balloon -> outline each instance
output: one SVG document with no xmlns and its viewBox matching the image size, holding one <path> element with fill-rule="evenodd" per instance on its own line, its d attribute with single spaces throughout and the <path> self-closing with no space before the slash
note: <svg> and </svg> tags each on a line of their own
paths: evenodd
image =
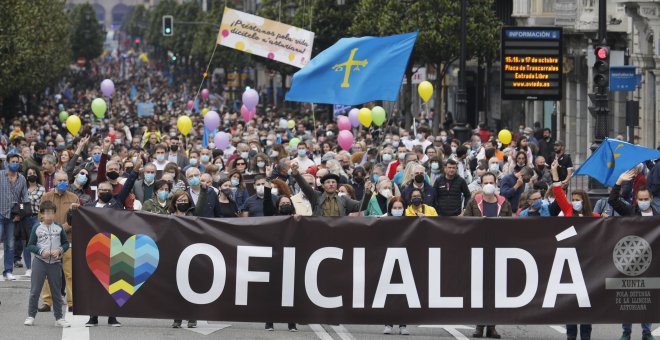
<svg viewBox="0 0 660 340">
<path fill-rule="evenodd" d="M 59 104 L 58 107 L 60 110 L 64 110 L 64 105 L 63 104 Z"/>
<path fill-rule="evenodd" d="M 77 136 L 78 133 L 81 127 L 81 121 L 79 117 L 75 115 L 70 115 L 66 120 L 66 126 L 69 131 L 73 136 Z"/>
<path fill-rule="evenodd" d="M 287 124 L 288 124 L 287 120 L 283 118 L 282 117 L 279 121 L 279 126 L 281 129 L 285 129 L 287 128 Z"/>
<path fill-rule="evenodd" d="M 433 87 L 431 83 L 427 81 L 424 81 L 419 84 L 418 88 L 418 92 L 420 96 L 425 103 L 430 99 L 433 93 Z"/>
<path fill-rule="evenodd" d="M 215 147 L 217 149 L 225 150 L 228 147 L 230 143 L 230 139 L 229 134 L 226 133 L 221 131 L 222 132 L 218 132 L 214 137 L 214 141 Z"/>
<path fill-rule="evenodd" d="M 242 117 L 246 122 L 251 120 L 256 114 L 256 108 L 254 108 L 251 110 L 250 110 L 244 105 L 243 104 L 240 110 L 242 115 Z"/>
<path fill-rule="evenodd" d="M 510 143 L 512 140 L 512 135 L 510 131 L 506 129 L 502 129 L 498 134 L 498 138 L 502 144 L 510 144 Z"/>
<path fill-rule="evenodd" d="M 295 137 L 289 141 L 289 146 L 292 148 L 296 148 L 297 146 L 301 141 L 299 138 Z"/>
<path fill-rule="evenodd" d="M 289 120 L 287 123 L 287 128 L 289 129 L 293 129 L 295 126 L 295 121 L 293 120 Z"/>
<path fill-rule="evenodd" d="M 358 127 L 360 123 L 358 117 L 359 109 L 355 108 L 354 108 L 349 111 L 348 117 L 352 126 L 354 127 Z"/>
<path fill-rule="evenodd" d="M 191 120 L 188 116 L 184 115 L 178 118 L 177 123 L 178 130 L 185 136 L 187 136 L 192 128 L 192 122 Z"/>
<path fill-rule="evenodd" d="M 242 98 L 243 104 L 250 110 L 254 109 L 258 103 L 259 99 L 259 97 L 258 92 L 253 89 L 249 89 L 249 88 L 243 93 Z"/>
<path fill-rule="evenodd" d="M 192 110 L 194 106 L 194 102 L 191 100 L 188 101 L 186 106 L 188 110 Z"/>
<path fill-rule="evenodd" d="M 339 144 L 343 149 L 348 151 L 352 146 L 354 142 L 354 138 L 352 133 L 347 130 L 343 130 L 339 132 L 338 137 L 338 142 Z"/>
<path fill-rule="evenodd" d="M 108 137 L 112 139 L 110 140 L 114 143 L 116 135 L 115 131 L 113 130 L 114 131 L 109 131 L 108 133 Z"/>
<path fill-rule="evenodd" d="M 203 108 L 201 111 L 201 115 L 204 116 L 209 112 L 209 109 L 207 108 Z"/>
<path fill-rule="evenodd" d="M 61 111 L 59 114 L 59 118 L 60 122 L 65 122 L 69 116 L 68 112 L 64 111 Z"/>
<path fill-rule="evenodd" d="M 209 111 L 204 117 L 204 124 L 206 128 L 210 131 L 215 131 L 213 130 L 217 129 L 220 124 L 220 117 L 217 112 L 213 111 Z"/>
<path fill-rule="evenodd" d="M 209 96 L 209 91 L 208 89 L 204 89 L 201 91 L 201 95 L 204 100 L 207 100 Z"/>
<path fill-rule="evenodd" d="M 377 126 L 381 126 L 384 122 L 386 119 L 386 114 L 385 110 L 381 107 L 380 106 L 376 106 L 371 110 L 372 114 L 372 119 L 375 125 Z"/>
<path fill-rule="evenodd" d="M 359 110 L 358 115 L 359 122 L 366 128 L 370 127 L 370 126 L 372 122 L 371 110 L 367 108 L 363 108 Z"/>
<path fill-rule="evenodd" d="M 345 116 L 339 116 L 337 121 L 337 125 L 340 131 L 346 130 L 350 130 L 351 126 L 351 124 L 349 118 Z"/>
<path fill-rule="evenodd" d="M 115 86 L 112 80 L 108 79 L 106 79 L 101 82 L 101 91 L 105 97 L 110 97 L 113 93 L 115 90 Z"/>
<path fill-rule="evenodd" d="M 96 117 L 100 119 L 104 118 L 105 114 L 107 110 L 107 105 L 105 101 L 101 98 L 95 98 L 92 102 L 91 106 L 92 110 Z"/>
</svg>

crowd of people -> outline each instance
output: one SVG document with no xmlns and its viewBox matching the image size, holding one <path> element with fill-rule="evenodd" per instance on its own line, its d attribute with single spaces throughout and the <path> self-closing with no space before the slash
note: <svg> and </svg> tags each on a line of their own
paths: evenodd
<svg viewBox="0 0 660 340">
<path fill-rule="evenodd" d="M 338 129 L 335 120 L 312 116 L 306 109 L 298 113 L 263 106 L 256 117 L 246 123 L 219 93 L 206 100 L 199 99 L 191 112 L 184 104 L 196 94 L 191 81 L 172 82 L 172 73 L 155 65 L 131 66 L 130 78 L 115 80 L 116 89 L 104 118 L 96 118 L 88 108 L 99 90 L 65 85 L 61 94 L 45 96 L 38 110 L 11 118 L 1 117 L 0 156 L 3 160 L 0 175 L 0 231 L 4 245 L 4 279 L 14 280 L 13 268 L 25 266 L 32 282 L 26 325 L 32 325 L 37 312 L 54 311 L 58 326 L 68 326 L 61 313 L 62 294 L 68 307 L 72 309 L 71 252 L 67 250 L 72 233 L 71 214 L 79 206 L 147 211 L 154 214 L 226 218 L 282 215 L 406 217 L 467 216 L 497 217 L 516 216 L 570 216 L 597 217 L 637 215 L 652 216 L 659 212 L 654 197 L 660 197 L 660 168 L 649 161 L 623 174 L 608 196 L 593 204 L 584 189 L 569 190 L 570 180 L 574 167 L 562 141 L 554 140 L 550 128 L 520 126 L 510 143 L 504 146 L 485 125 L 480 125 L 466 142 L 454 138 L 451 126 L 445 126 L 435 135 L 431 134 L 433 121 L 423 115 L 410 130 L 401 126 L 401 120 L 392 119 L 380 127 L 352 129 L 356 141 L 348 151 L 337 144 Z M 215 148 L 212 131 L 205 131 L 202 108 L 216 109 L 223 117 L 219 130 L 231 134 L 231 144 L 225 149 Z M 80 117 L 84 124 L 77 136 L 71 135 L 57 116 L 63 108 Z M 129 67 L 108 59 L 95 65 L 101 79 L 118 73 L 118 69 Z M 501 338 L 494 325 L 477 325 L 474 337 Z M 189 114 L 193 122 L 193 130 L 185 136 L 177 129 L 177 116 Z M 153 116 L 137 116 L 135 103 L 147 101 L 154 104 Z M 578 325 L 567 325 L 567 339 L 577 339 Z M 582 339 L 590 338 L 591 325 L 581 325 L 579 332 Z M 644 339 L 651 339 L 650 324 L 642 324 Z M 631 325 L 623 325 L 623 339 L 630 339 Z M 383 333 L 394 334 L 394 325 L 386 325 Z M 87 326 L 98 325 L 98 317 L 91 316 Z M 107 322 L 115 327 L 122 325 L 112 316 Z M 410 334 L 405 325 L 399 325 L 399 334 Z M 171 327 L 182 328 L 182 320 L 174 320 Z M 187 327 L 196 327 L 196 320 L 188 320 Z M 296 323 L 289 323 L 288 329 L 295 332 Z M 273 323 L 266 323 L 266 330 L 274 330 Z M 292 129 L 286 124 L 290 120 L 297 122 Z M 46 240 L 56 238 L 56 246 Z M 37 306 L 40 293 L 43 303 Z M 289 142 L 297 137 L 299 144 Z"/>
</svg>

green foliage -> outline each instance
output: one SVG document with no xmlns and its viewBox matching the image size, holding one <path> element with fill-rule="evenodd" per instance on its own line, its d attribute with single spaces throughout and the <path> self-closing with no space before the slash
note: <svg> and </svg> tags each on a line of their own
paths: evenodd
<svg viewBox="0 0 660 340">
<path fill-rule="evenodd" d="M 149 12 L 144 5 L 138 5 L 134 6 L 123 26 L 122 29 L 126 32 L 133 37 L 139 37 L 143 38 L 146 37 L 147 28 L 150 22 Z"/>
<path fill-rule="evenodd" d="M 0 14 L 0 97 L 7 97 L 22 93 L 26 94 L 37 93 L 47 86 L 55 83 L 66 73 L 71 57 L 71 47 L 69 38 L 71 30 L 70 22 L 64 10 L 65 0 L 36 0 L 32 1 L 14 0 L 4 0 Z"/>
<path fill-rule="evenodd" d="M 103 44 L 105 36 L 97 19 L 96 14 L 91 4 L 86 4 L 76 5 L 70 15 L 70 19 L 72 27 L 71 36 L 71 45 L 73 58 L 83 57 L 89 60 L 99 57 L 103 51 Z"/>
</svg>

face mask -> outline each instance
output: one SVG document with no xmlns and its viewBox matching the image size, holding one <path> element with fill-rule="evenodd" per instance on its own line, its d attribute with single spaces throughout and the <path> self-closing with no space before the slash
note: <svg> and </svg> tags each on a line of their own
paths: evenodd
<svg viewBox="0 0 660 340">
<path fill-rule="evenodd" d="M 101 155 L 96 154 L 92 156 L 92 158 L 95 163 L 99 163 L 101 159 Z"/>
<path fill-rule="evenodd" d="M 178 145 L 172 145 L 171 144 L 170 149 L 172 152 L 177 152 L 178 150 Z"/>
<path fill-rule="evenodd" d="M 264 185 L 257 185 L 256 187 L 255 185 L 256 192 L 258 196 L 263 196 L 264 194 Z"/>
<path fill-rule="evenodd" d="M 439 164 L 437 163 L 431 163 L 431 169 L 434 171 L 438 171 L 439 169 Z"/>
<path fill-rule="evenodd" d="M 398 217 L 403 216 L 403 214 L 404 210 L 402 209 L 393 209 L 391 210 L 392 216 Z"/>
<path fill-rule="evenodd" d="M 638 205 L 641 211 L 644 211 L 650 208 L 651 202 L 652 201 L 638 201 Z"/>
<path fill-rule="evenodd" d="M 293 212 L 293 207 L 291 204 L 285 203 L 281 205 L 280 206 L 279 211 L 281 215 L 291 215 Z"/>
<path fill-rule="evenodd" d="M 159 162 L 163 162 L 165 159 L 165 155 L 163 154 L 158 154 L 156 157 L 157 161 Z"/>
<path fill-rule="evenodd" d="M 355 183 L 362 183 L 364 180 L 365 179 L 361 176 L 355 176 L 353 179 Z"/>
<path fill-rule="evenodd" d="M 34 153 L 36 154 L 33 154 L 33 157 L 38 164 L 41 164 L 42 160 L 42 155 L 38 154 Z M 99 158 L 100 160 L 100 155 Z"/>
<path fill-rule="evenodd" d="M 392 195 L 392 191 L 389 189 L 384 189 L 380 191 L 380 194 L 385 197 L 388 198 L 390 198 Z"/>
<path fill-rule="evenodd" d="M 266 162 L 261 161 L 257 162 L 257 167 L 259 168 L 263 168 L 265 167 L 265 163 Z"/>
<path fill-rule="evenodd" d="M 10 163 L 9 166 L 9 170 L 13 172 L 18 172 L 20 170 L 21 164 L 17 163 Z"/>
<path fill-rule="evenodd" d="M 451 150 L 452 154 L 455 154 L 457 149 L 457 147 L 451 147 Z"/>
<path fill-rule="evenodd" d="M 147 183 L 153 183 L 155 179 L 155 175 L 153 174 L 148 173 L 144 175 L 144 181 Z"/>
<path fill-rule="evenodd" d="M 444 143 L 446 142 L 447 138 L 448 137 L 443 135 L 441 136 L 440 137 L 441 141 Z"/>
<path fill-rule="evenodd" d="M 290 167 L 287 172 L 287 173 L 290 177 L 292 174 L 292 170 Z"/>
<path fill-rule="evenodd" d="M 540 210 L 542 207 L 542 201 L 540 200 L 536 200 L 532 203 L 531 208 L 533 208 L 535 210 Z"/>
<path fill-rule="evenodd" d="M 241 152 L 240 154 L 241 158 L 246 159 L 249 157 L 249 153 L 247 152 Z"/>
<path fill-rule="evenodd" d="M 278 188 L 274 187 L 272 188 L 271 189 L 271 193 L 272 195 L 277 196 L 279 193 Z"/>
<path fill-rule="evenodd" d="M 233 193 L 232 189 L 222 189 L 221 191 L 227 198 L 231 198 L 233 194 Z"/>
<path fill-rule="evenodd" d="M 78 174 L 76 178 L 76 181 L 81 185 L 85 185 L 87 183 L 88 179 L 86 175 L 84 174 Z"/>
<path fill-rule="evenodd" d="M 395 148 L 399 146 L 400 144 L 400 142 L 398 141 L 393 141 L 392 144 L 394 148 L 395 146 Z"/>
<path fill-rule="evenodd" d="M 539 165 L 536 167 L 540 170 L 544 170 L 545 166 L 546 165 Z"/>
<path fill-rule="evenodd" d="M 390 162 L 392 158 L 392 155 L 390 154 L 383 154 L 382 159 L 386 162 Z"/>
<path fill-rule="evenodd" d="M 379 176 L 377 175 L 372 175 L 372 179 L 373 183 L 377 183 L 379 178 Z"/>
<path fill-rule="evenodd" d="M 169 192 L 167 191 L 158 191 L 157 196 L 158 194 L 158 199 L 161 201 L 165 201 L 167 200 L 169 196 Z"/>
<path fill-rule="evenodd" d="M 63 192 L 67 190 L 68 188 L 68 183 L 66 182 L 59 182 L 55 187 L 58 191 Z"/>
<path fill-rule="evenodd" d="M 99 194 L 99 200 L 104 203 L 109 203 L 112 198 L 112 193 L 110 192 L 104 192 Z"/>
<path fill-rule="evenodd" d="M 582 201 L 572 201 L 572 206 L 574 211 L 581 211 L 582 209 Z"/>
<path fill-rule="evenodd" d="M 271 151 L 270 156 L 273 157 L 277 157 L 279 154 L 279 152 L 277 151 Z"/>
<path fill-rule="evenodd" d="M 499 164 L 494 163 L 490 165 L 489 168 L 490 171 L 495 173 L 498 172 L 499 172 Z"/>
<path fill-rule="evenodd" d="M 186 203 L 188 202 L 184 203 L 178 203 L 177 202 L 176 207 L 179 212 L 184 212 L 188 211 L 190 207 L 190 203 Z"/>
<path fill-rule="evenodd" d="M 210 161 L 210 157 L 207 155 L 202 155 L 201 158 L 201 162 L 204 163 L 208 163 Z"/>
<path fill-rule="evenodd" d="M 172 172 L 168 172 L 164 174 L 169 174 L 175 181 L 176 179 L 176 173 Z"/>
<path fill-rule="evenodd" d="M 189 164 L 192 166 L 196 166 L 198 162 L 199 161 L 195 158 L 191 158 L 189 161 Z"/>
<path fill-rule="evenodd" d="M 317 187 L 321 187 L 322 185 L 321 180 L 322 179 L 318 178 L 316 180 L 316 185 Z"/>
<path fill-rule="evenodd" d="M 411 203 L 416 206 L 420 206 L 422 203 L 422 198 L 418 197 L 416 197 L 411 199 Z"/>
<path fill-rule="evenodd" d="M 494 185 L 489 183 L 483 186 L 483 193 L 487 195 L 493 195 L 495 191 L 495 187 Z"/>
<path fill-rule="evenodd" d="M 195 187 L 199 187 L 201 182 L 199 176 L 193 176 L 189 181 L 190 186 Z"/>
<path fill-rule="evenodd" d="M 267 140 L 266 143 L 267 146 L 272 146 L 273 142 L 271 140 Z"/>
<path fill-rule="evenodd" d="M 522 167 L 526 165 L 526 164 L 523 160 L 522 162 L 520 161 L 516 163 L 518 164 L 517 165 L 520 167 Z"/>
<path fill-rule="evenodd" d="M 423 183 L 424 181 L 424 175 L 420 174 L 416 175 L 415 174 L 414 181 L 417 183 Z"/>
<path fill-rule="evenodd" d="M 115 171 L 110 171 L 112 172 L 109 172 L 105 175 L 111 180 L 115 180 L 119 177 L 119 173 Z"/>
<path fill-rule="evenodd" d="M 298 150 L 298 156 L 302 158 L 305 157 L 306 157 L 307 153 L 306 154 L 306 150 Z"/>
<path fill-rule="evenodd" d="M 341 197 L 347 196 L 346 195 L 346 193 L 344 192 L 338 192 L 338 196 Z"/>
<path fill-rule="evenodd" d="M 35 183 L 37 180 L 37 176 L 35 175 L 31 175 L 27 177 L 28 182 L 33 183 Z"/>
<path fill-rule="evenodd" d="M 237 179 L 231 179 L 231 182 L 232 186 L 237 187 L 239 185 L 240 181 Z"/>
</svg>

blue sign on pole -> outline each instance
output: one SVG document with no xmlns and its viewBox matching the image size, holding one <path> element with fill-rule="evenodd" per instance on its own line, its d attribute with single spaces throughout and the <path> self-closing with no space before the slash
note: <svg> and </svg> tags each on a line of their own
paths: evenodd
<svg viewBox="0 0 660 340">
<path fill-rule="evenodd" d="M 636 66 L 610 66 L 610 91 L 634 91 L 639 83 L 639 78 L 636 74 Z"/>
<path fill-rule="evenodd" d="M 349 105 L 339 105 L 335 104 L 334 106 L 333 104 L 333 117 L 335 117 L 335 118 L 340 115 L 343 115 L 347 113 L 351 110 L 352 107 Z"/>
</svg>

